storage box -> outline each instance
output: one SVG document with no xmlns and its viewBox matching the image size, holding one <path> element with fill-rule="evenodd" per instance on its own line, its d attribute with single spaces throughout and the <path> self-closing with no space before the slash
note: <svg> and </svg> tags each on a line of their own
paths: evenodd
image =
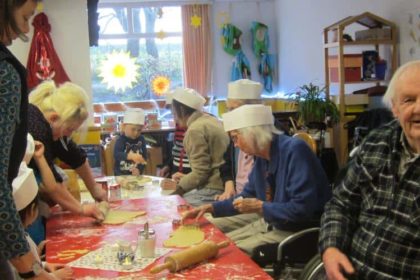
<svg viewBox="0 0 420 280">
<path fill-rule="evenodd" d="M 362 70 L 363 61 L 362 54 L 346 54 L 343 61 L 344 67 L 344 76 L 345 82 L 354 82 L 361 81 L 362 74 Z M 339 64 L 337 55 L 329 56 L 328 60 L 328 64 L 330 73 L 330 82 L 339 82 L 338 70 Z"/>
<path fill-rule="evenodd" d="M 369 103 L 369 98 L 368 94 L 345 94 L 344 96 L 346 105 L 365 105 Z M 338 95 L 331 95 L 330 98 L 334 103 L 339 104 L 340 104 L 340 100 Z"/>
<path fill-rule="evenodd" d="M 357 31 L 355 33 L 355 39 L 356 41 L 365 40 L 387 40 L 391 39 L 391 29 L 389 28 L 374 28 L 370 29 Z"/>
</svg>

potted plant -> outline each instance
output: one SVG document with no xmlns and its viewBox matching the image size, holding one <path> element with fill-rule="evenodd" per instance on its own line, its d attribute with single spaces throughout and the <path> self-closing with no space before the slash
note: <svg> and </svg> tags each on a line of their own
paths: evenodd
<svg viewBox="0 0 420 280">
<path fill-rule="evenodd" d="M 297 104 L 298 108 L 297 108 L 300 120 L 303 125 L 309 128 L 325 129 L 326 126 L 330 127 L 338 122 L 340 117 L 338 108 L 337 108 L 336 104 L 326 97 L 325 92 L 325 87 L 321 88 L 318 86 L 311 83 L 303 85 L 299 88 L 300 90 L 296 92 L 291 94 Z"/>
</svg>

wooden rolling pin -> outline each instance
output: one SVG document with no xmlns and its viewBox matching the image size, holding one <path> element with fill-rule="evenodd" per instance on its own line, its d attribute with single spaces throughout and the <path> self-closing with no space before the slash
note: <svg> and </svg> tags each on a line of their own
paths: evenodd
<svg viewBox="0 0 420 280">
<path fill-rule="evenodd" d="M 189 266 L 203 261 L 215 257 L 218 253 L 219 249 L 229 246 L 229 241 L 224 241 L 217 244 L 212 241 L 206 241 L 198 245 L 175 253 L 170 256 L 166 257 L 164 263 L 160 265 L 154 267 L 149 271 L 154 274 L 160 272 L 165 269 L 169 269 L 170 272 L 176 272 Z"/>
</svg>

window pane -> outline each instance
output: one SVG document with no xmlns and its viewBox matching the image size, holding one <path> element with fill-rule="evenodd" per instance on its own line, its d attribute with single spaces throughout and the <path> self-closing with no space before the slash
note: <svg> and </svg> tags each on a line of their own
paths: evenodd
<svg viewBox="0 0 420 280">
<path fill-rule="evenodd" d="M 156 33 L 160 31 L 163 31 L 167 33 L 171 32 L 175 32 L 182 33 L 181 12 L 180 7 L 144 7 L 142 8 L 136 8 L 132 9 L 133 17 L 133 28 L 134 32 L 147 33 Z M 152 25 L 150 21 L 153 21 Z"/>
<path fill-rule="evenodd" d="M 162 99 L 163 97 L 154 93 L 152 86 L 153 79 L 158 76 L 166 76 L 170 81 L 170 88 L 179 87 L 183 85 L 182 68 L 183 63 L 182 44 L 182 37 L 172 37 L 161 39 L 149 39 L 147 44 L 146 39 L 134 40 L 117 40 L 113 39 L 99 40 L 99 46 L 95 48 L 91 48 L 91 56 L 93 99 L 94 103 L 102 102 L 133 101 L 155 99 Z M 109 83 L 102 78 L 101 71 L 101 65 L 107 58 L 107 54 L 111 53 L 115 51 L 129 52 L 133 56 L 138 67 L 138 76 L 131 89 L 127 89 L 115 91 L 115 88 L 109 88 Z"/>
<path fill-rule="evenodd" d="M 126 8 L 114 7 L 116 8 L 99 8 L 98 11 L 99 15 L 98 19 L 98 23 L 100 27 L 100 34 L 122 34 L 127 33 L 128 29 L 126 28 L 128 27 L 127 12 Z"/>
<path fill-rule="evenodd" d="M 132 2 L 130 7 L 104 7 L 99 9 L 100 15 L 99 23 L 101 28 L 99 47 L 92 47 L 90 53 L 92 76 L 93 102 L 117 102 L 146 100 L 163 98 L 160 94 L 155 92 L 153 88 L 153 81 L 157 81 L 156 77 L 166 77 L 169 81 L 169 88 L 172 89 L 183 85 L 183 61 L 182 38 L 181 7 L 159 7 L 142 6 L 132 7 Z M 122 63 L 114 62 L 108 56 L 113 53 L 124 57 L 115 61 L 127 61 L 128 65 L 133 65 L 133 71 L 129 71 L 130 67 L 121 67 Z M 132 22 L 132 27 L 127 29 L 128 22 Z M 129 75 L 130 72 L 135 72 L 136 75 Z M 109 67 L 113 62 L 115 67 Z M 159 80 L 167 82 L 165 78 Z M 129 13 L 130 20 L 126 17 Z M 104 63 L 108 67 L 103 67 Z M 144 36 L 145 32 L 149 35 Z"/>
</svg>

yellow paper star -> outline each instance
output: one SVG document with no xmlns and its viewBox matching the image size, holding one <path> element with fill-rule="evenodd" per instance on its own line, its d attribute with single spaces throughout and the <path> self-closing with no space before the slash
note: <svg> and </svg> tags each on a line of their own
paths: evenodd
<svg viewBox="0 0 420 280">
<path fill-rule="evenodd" d="M 157 34 L 157 38 L 158 38 L 162 40 L 167 36 L 165 32 L 162 30 L 160 30 Z"/>
<path fill-rule="evenodd" d="M 191 25 L 196 28 L 199 28 L 197 27 L 201 26 L 201 17 L 197 16 L 198 15 L 193 15 L 191 18 Z"/>
</svg>

